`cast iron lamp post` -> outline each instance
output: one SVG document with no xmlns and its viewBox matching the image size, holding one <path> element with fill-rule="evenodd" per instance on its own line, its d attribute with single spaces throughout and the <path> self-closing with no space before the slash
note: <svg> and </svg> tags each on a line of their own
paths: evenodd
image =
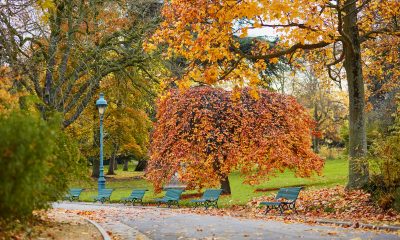
<svg viewBox="0 0 400 240">
<path fill-rule="evenodd" d="M 99 98 L 96 102 L 96 105 L 98 109 L 100 118 L 100 164 L 99 171 L 98 186 L 98 190 L 99 192 L 105 188 L 104 168 L 103 163 L 103 119 L 105 111 L 107 106 L 107 102 L 104 98 L 104 94 L 102 93 L 100 93 L 100 97 Z"/>
</svg>

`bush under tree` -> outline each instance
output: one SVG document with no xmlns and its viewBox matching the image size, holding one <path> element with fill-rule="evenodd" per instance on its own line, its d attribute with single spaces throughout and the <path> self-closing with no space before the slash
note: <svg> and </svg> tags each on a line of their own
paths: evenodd
<svg viewBox="0 0 400 240">
<path fill-rule="evenodd" d="M 370 189 L 375 195 L 380 206 L 386 208 L 393 207 L 400 211 L 400 99 L 398 99 L 398 109 L 394 115 L 395 117 L 394 124 L 389 128 L 389 132 L 382 133 L 377 131 L 376 136 L 373 142 L 371 151 L 373 158 L 372 164 L 374 172 L 371 177 Z"/>
</svg>

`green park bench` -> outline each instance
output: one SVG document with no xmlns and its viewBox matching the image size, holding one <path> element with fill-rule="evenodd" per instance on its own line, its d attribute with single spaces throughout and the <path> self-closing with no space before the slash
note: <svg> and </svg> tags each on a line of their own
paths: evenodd
<svg viewBox="0 0 400 240">
<path fill-rule="evenodd" d="M 64 199 L 67 200 L 71 201 L 78 200 L 80 195 L 83 190 L 82 188 L 71 188 L 70 190 L 69 188 L 69 193 L 65 195 Z"/>
<path fill-rule="evenodd" d="M 154 199 L 155 203 L 156 201 L 158 205 L 158 207 L 162 204 L 164 203 L 165 204 L 169 207 L 168 208 L 172 206 L 170 205 L 177 205 L 175 206 L 179 207 L 179 202 L 182 192 L 183 194 L 184 189 L 177 189 L 171 188 L 166 190 L 166 195 L 162 198 Z"/>
<path fill-rule="evenodd" d="M 223 189 L 206 189 L 206 190 L 203 194 L 203 195 L 200 199 L 192 200 L 190 201 L 195 204 L 195 207 L 204 206 L 206 209 L 212 206 L 218 208 L 218 204 L 217 204 L 220 194 L 221 196 L 222 190 Z"/>
<path fill-rule="evenodd" d="M 111 202 L 110 201 L 110 197 L 114 189 L 105 189 L 101 190 L 98 194 L 99 195 L 94 198 L 94 202 L 100 201 L 102 204 L 107 201 Z"/>
<path fill-rule="evenodd" d="M 302 188 L 303 187 L 293 187 L 289 188 L 283 188 L 279 189 L 274 202 L 262 202 L 259 204 L 266 207 L 265 215 L 266 214 L 271 210 L 273 209 L 277 209 L 279 210 L 281 214 L 283 214 L 285 210 L 293 210 L 297 213 L 296 207 L 295 203 L 297 199 Z"/>
<path fill-rule="evenodd" d="M 148 190 L 146 189 L 134 189 L 131 193 L 127 198 L 122 198 L 121 201 L 122 203 L 123 201 L 124 205 L 128 203 L 132 203 L 133 206 L 136 203 L 144 204 L 143 203 L 142 201 L 146 191 Z"/>
</svg>

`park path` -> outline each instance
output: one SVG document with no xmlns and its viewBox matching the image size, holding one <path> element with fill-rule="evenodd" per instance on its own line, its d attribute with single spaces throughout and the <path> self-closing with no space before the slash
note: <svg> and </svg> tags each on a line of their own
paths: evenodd
<svg viewBox="0 0 400 240">
<path fill-rule="evenodd" d="M 287 223 L 279 221 L 269 220 L 256 220 L 237 218 L 226 216 L 217 216 L 201 215 L 183 212 L 173 209 L 150 207 L 139 207 L 125 206 L 118 204 L 67 203 L 54 203 L 55 209 L 82 214 L 86 214 L 100 224 L 107 231 L 121 239 L 145 239 L 147 238 L 156 240 L 181 239 L 228 239 L 232 240 L 241 239 L 352 239 L 400 239 L 399 235 L 389 233 L 331 226 L 311 225 L 303 223 Z"/>
</svg>

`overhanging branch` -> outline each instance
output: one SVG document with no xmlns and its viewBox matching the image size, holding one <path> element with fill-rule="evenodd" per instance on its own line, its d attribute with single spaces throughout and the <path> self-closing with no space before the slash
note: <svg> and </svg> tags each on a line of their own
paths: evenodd
<svg viewBox="0 0 400 240">
<path fill-rule="evenodd" d="M 298 43 L 293 45 L 292 47 L 279 51 L 268 54 L 261 54 L 257 55 L 247 54 L 238 48 L 236 48 L 232 43 L 231 45 L 231 49 L 232 47 L 233 51 L 241 55 L 242 57 L 253 60 L 266 59 L 276 58 L 282 56 L 293 53 L 298 50 L 300 49 L 305 50 L 310 50 L 315 49 L 322 48 L 332 43 L 330 42 L 322 41 L 317 43 L 311 44 L 306 44 Z"/>
</svg>

